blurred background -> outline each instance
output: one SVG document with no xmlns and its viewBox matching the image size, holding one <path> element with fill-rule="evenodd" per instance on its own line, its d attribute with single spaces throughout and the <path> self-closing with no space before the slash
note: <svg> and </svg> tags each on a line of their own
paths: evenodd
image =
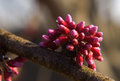
<svg viewBox="0 0 120 81">
<path fill-rule="evenodd" d="M 92 24 L 100 26 L 99 27 L 99 31 L 103 31 L 104 35 L 103 37 L 104 39 L 101 45 L 102 50 L 102 54 L 104 58 L 104 62 L 100 62 L 96 61 L 96 63 L 97 71 L 105 75 L 115 79 L 116 81 L 120 81 L 120 40 L 120 0 L 0 0 L 0 28 L 6 29 L 7 30 L 17 35 L 32 41 L 38 44 L 41 40 L 41 36 L 43 33 L 46 34 L 48 28 L 55 28 L 57 27 L 56 20 L 58 16 L 62 16 L 64 19 L 67 13 L 72 14 L 73 20 L 77 23 L 78 23 L 83 20 L 86 21 L 86 25 Z M 13 81 L 70 81 L 70 80 L 49 70 L 31 62 L 27 62 L 27 64 L 26 62 L 21 70 L 20 68 L 20 72 L 19 76 L 16 76 Z"/>
</svg>

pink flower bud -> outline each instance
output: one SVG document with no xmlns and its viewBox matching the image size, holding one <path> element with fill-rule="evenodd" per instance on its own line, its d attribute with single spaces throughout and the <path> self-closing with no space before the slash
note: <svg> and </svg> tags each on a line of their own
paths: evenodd
<svg viewBox="0 0 120 81">
<path fill-rule="evenodd" d="M 79 65 L 80 66 L 84 65 L 83 64 L 83 57 L 78 53 L 76 57 L 76 61 Z"/>
<path fill-rule="evenodd" d="M 70 31 L 70 37 L 73 38 L 77 38 L 79 36 L 78 32 L 74 29 Z"/>
<path fill-rule="evenodd" d="M 64 21 L 62 17 L 60 16 L 59 15 L 57 19 L 58 23 L 59 23 Z"/>
<path fill-rule="evenodd" d="M 4 79 L 5 81 L 12 81 L 11 77 L 13 76 L 13 73 L 11 69 L 9 70 L 7 68 L 4 69 Z M 11 71 L 10 70 L 11 70 Z"/>
<path fill-rule="evenodd" d="M 89 65 L 87 66 L 95 71 L 96 71 L 96 68 L 95 63 L 91 65 Z"/>
<path fill-rule="evenodd" d="M 72 18 L 70 14 L 67 14 L 65 22 L 60 16 L 59 16 L 57 20 L 58 22 L 58 29 L 55 30 L 51 29 L 48 30 L 48 35 L 43 35 L 42 38 L 43 38 L 45 42 L 41 42 L 40 44 L 41 46 L 49 48 L 53 50 L 57 49 L 59 46 L 63 47 L 63 44 L 66 45 L 66 49 L 70 50 L 68 51 L 73 51 L 74 49 L 74 53 L 78 53 L 74 55 L 76 55 L 76 61 L 81 67 L 83 64 L 83 57 L 84 57 L 88 64 L 88 68 L 89 67 L 94 70 L 96 70 L 95 65 L 95 64 L 94 60 L 96 59 L 100 61 L 103 61 L 103 56 L 102 58 L 100 50 L 99 46 L 100 48 L 100 43 L 103 39 L 102 35 L 104 34 L 101 32 L 97 32 L 98 28 L 97 26 L 91 25 L 85 26 L 85 22 L 83 21 L 78 24 L 74 24 L 76 23 L 73 21 L 72 22 Z"/>
<path fill-rule="evenodd" d="M 64 36 L 62 36 L 58 38 L 54 41 L 56 45 L 60 45 L 64 44 L 68 41 L 68 37 Z"/>
<path fill-rule="evenodd" d="M 95 35 L 98 29 L 98 27 L 96 26 L 92 27 L 90 29 L 90 34 Z"/>
<path fill-rule="evenodd" d="M 91 24 L 91 25 L 86 26 L 83 28 L 90 28 L 95 26 Z"/>
<path fill-rule="evenodd" d="M 86 41 L 91 43 L 92 42 L 99 42 L 99 38 L 97 37 L 86 36 L 85 38 L 85 42 Z"/>
<path fill-rule="evenodd" d="M 0 74 L 0 81 L 2 81 L 2 74 Z"/>
<path fill-rule="evenodd" d="M 97 32 L 96 35 L 98 37 L 102 37 L 103 36 L 103 32 Z"/>
<path fill-rule="evenodd" d="M 77 39 L 73 39 L 72 42 L 73 45 L 78 45 L 78 40 Z"/>
<path fill-rule="evenodd" d="M 87 50 L 91 49 L 92 47 L 92 45 L 90 44 L 86 44 L 85 47 Z"/>
<path fill-rule="evenodd" d="M 84 47 L 85 43 L 86 42 L 80 41 L 79 44 L 80 47 Z"/>
<path fill-rule="evenodd" d="M 68 28 L 63 25 L 59 25 L 59 30 L 63 33 L 68 34 L 70 31 Z"/>
<path fill-rule="evenodd" d="M 79 40 L 83 40 L 85 37 L 85 35 L 82 31 L 79 35 Z"/>
<path fill-rule="evenodd" d="M 62 19 L 63 18 L 59 16 L 57 19 L 59 25 L 61 25 L 61 24 L 66 26 L 68 24 Z"/>
<path fill-rule="evenodd" d="M 98 40 L 100 43 L 103 39 L 103 37 L 99 37 Z"/>
<path fill-rule="evenodd" d="M 93 42 L 92 45 L 94 47 L 100 47 L 100 43 L 98 42 Z"/>
<path fill-rule="evenodd" d="M 84 49 L 80 49 L 81 54 L 86 55 L 84 56 L 88 55 L 88 51 Z"/>
<path fill-rule="evenodd" d="M 50 37 L 46 35 L 42 35 L 42 39 L 45 41 L 50 41 Z"/>
<path fill-rule="evenodd" d="M 66 22 L 71 23 L 72 22 L 72 18 L 70 14 L 67 14 L 66 18 Z"/>
<path fill-rule="evenodd" d="M 16 67 L 9 67 L 13 72 L 14 74 L 18 75 L 19 71 L 18 73 L 18 68 Z"/>
<path fill-rule="evenodd" d="M 99 42 L 99 38 L 97 37 L 92 37 L 91 41 L 92 39 L 92 42 Z"/>
<path fill-rule="evenodd" d="M 2 71 L 0 69 L 0 81 L 2 81 Z"/>
<path fill-rule="evenodd" d="M 78 31 L 82 30 L 84 28 L 85 24 L 85 22 L 84 21 L 80 22 L 78 25 L 77 23 L 77 27 L 76 27 Z"/>
<path fill-rule="evenodd" d="M 93 55 L 92 51 L 89 51 L 88 55 L 86 56 L 86 60 L 89 65 L 92 65 L 94 62 Z"/>
<path fill-rule="evenodd" d="M 12 81 L 11 77 L 8 77 L 3 79 L 5 79 L 5 81 Z"/>
<path fill-rule="evenodd" d="M 76 25 L 74 21 L 73 20 L 70 24 L 71 27 L 69 27 L 73 29 L 76 28 Z"/>
<path fill-rule="evenodd" d="M 102 56 L 99 56 L 97 57 L 94 58 L 100 61 L 103 61 L 104 60 Z"/>
<path fill-rule="evenodd" d="M 86 34 L 84 35 L 88 35 L 89 33 L 89 28 L 85 28 L 81 31 L 84 33 Z"/>
<path fill-rule="evenodd" d="M 53 34 L 48 34 L 51 42 L 52 41 L 53 41 L 60 36 L 62 32 L 58 29 L 57 28 Z"/>
<path fill-rule="evenodd" d="M 66 47 L 69 51 L 73 51 L 74 50 L 74 46 L 72 45 L 67 45 Z"/>
<path fill-rule="evenodd" d="M 93 55 L 94 57 L 101 56 L 100 48 L 98 47 L 92 47 L 91 50 L 93 53 Z"/>
<path fill-rule="evenodd" d="M 55 30 L 53 29 L 48 29 L 48 35 L 54 35 L 55 34 Z"/>
</svg>

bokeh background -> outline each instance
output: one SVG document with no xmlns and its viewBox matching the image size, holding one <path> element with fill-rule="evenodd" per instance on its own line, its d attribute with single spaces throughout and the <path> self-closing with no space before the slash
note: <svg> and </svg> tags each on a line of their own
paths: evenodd
<svg viewBox="0 0 120 81">
<path fill-rule="evenodd" d="M 57 27 L 56 20 L 58 16 L 62 16 L 64 19 L 67 13 L 72 14 L 73 20 L 77 23 L 78 23 L 83 20 L 86 21 L 86 25 L 92 24 L 100 26 L 99 27 L 99 31 L 103 31 L 104 35 L 103 37 L 104 39 L 102 43 L 101 42 L 102 53 L 104 60 L 105 61 L 101 62 L 96 61 L 96 63 L 97 71 L 116 80 L 116 81 L 120 81 L 120 31 L 120 0 L 0 0 L 0 28 L 6 29 L 7 30 L 17 35 L 32 41 L 39 44 L 41 40 L 41 36 L 44 32 L 45 35 L 48 28 L 55 28 Z M 20 68 L 20 72 L 19 76 L 16 76 L 13 81 L 70 81 L 70 80 L 49 70 L 31 62 L 27 62 L 27 64 L 26 62 L 21 70 Z"/>
</svg>

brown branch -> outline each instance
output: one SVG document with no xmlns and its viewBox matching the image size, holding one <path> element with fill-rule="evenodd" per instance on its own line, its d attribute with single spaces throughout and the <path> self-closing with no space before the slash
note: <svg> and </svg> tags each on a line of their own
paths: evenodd
<svg viewBox="0 0 120 81">
<path fill-rule="evenodd" d="M 69 78 L 74 81 L 114 81 L 114 80 L 103 75 L 97 72 L 95 72 L 87 67 L 86 66 L 78 67 L 76 63 L 63 55 L 62 53 L 59 53 L 49 50 L 46 49 L 41 47 L 40 46 L 33 43 L 20 37 L 16 36 L 15 35 L 8 32 L 4 30 L 0 29 L 0 45 L 2 48 L 6 48 L 6 50 L 21 56 L 25 57 L 35 63 L 45 67 L 56 72 L 65 76 Z"/>
</svg>

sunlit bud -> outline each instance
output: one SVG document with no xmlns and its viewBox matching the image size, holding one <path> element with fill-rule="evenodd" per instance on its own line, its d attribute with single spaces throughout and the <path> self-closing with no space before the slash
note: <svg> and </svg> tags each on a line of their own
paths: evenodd
<svg viewBox="0 0 120 81">
<path fill-rule="evenodd" d="M 66 26 L 68 24 L 62 19 L 63 18 L 59 16 L 57 19 L 59 26 L 61 24 Z"/>
<path fill-rule="evenodd" d="M 99 37 L 98 39 L 98 43 L 99 42 L 103 41 L 103 37 Z"/>
<path fill-rule="evenodd" d="M 73 38 L 77 38 L 79 36 L 78 32 L 74 29 L 70 31 L 70 37 Z"/>
<path fill-rule="evenodd" d="M 74 50 L 74 46 L 72 45 L 67 45 L 66 47 L 69 51 L 73 51 Z"/>
<path fill-rule="evenodd" d="M 58 38 L 54 41 L 56 45 L 61 45 L 66 43 L 68 39 L 68 37 L 64 36 L 62 36 Z"/>
<path fill-rule="evenodd" d="M 92 65 L 89 65 L 88 63 L 88 67 L 94 70 L 95 71 L 96 71 L 96 67 L 94 62 Z"/>
<path fill-rule="evenodd" d="M 2 81 L 2 71 L 0 69 L 0 81 Z"/>
<path fill-rule="evenodd" d="M 17 75 L 19 72 L 18 73 L 18 68 L 16 67 L 9 67 L 13 72 L 13 73 Z"/>
<path fill-rule="evenodd" d="M 96 26 L 92 27 L 91 27 L 89 32 L 91 33 L 89 34 L 95 35 L 98 29 L 98 27 Z"/>
<path fill-rule="evenodd" d="M 84 33 L 86 34 L 84 35 L 88 35 L 89 33 L 89 28 L 85 28 L 81 31 Z"/>
<path fill-rule="evenodd" d="M 86 36 L 85 38 L 85 42 L 86 41 L 91 43 L 92 42 L 99 42 L 99 38 L 97 37 Z"/>
<path fill-rule="evenodd" d="M 40 43 L 40 46 L 52 49 L 52 50 L 56 50 L 57 51 L 56 49 L 59 47 L 61 47 L 63 52 L 64 47 L 65 49 L 65 46 L 67 50 L 72 52 L 73 52 L 74 56 L 72 57 L 76 56 L 76 61 L 79 65 L 80 66 L 84 65 L 83 64 L 84 57 L 88 65 L 88 67 L 89 67 L 95 71 L 96 71 L 95 64 L 95 59 L 100 60 L 98 61 L 103 61 L 103 57 L 101 56 L 100 43 L 103 39 L 103 32 L 97 32 L 98 30 L 98 26 L 91 25 L 85 26 L 85 21 L 79 22 L 81 23 L 75 24 L 74 20 L 73 22 L 72 19 L 72 18 L 70 14 L 67 14 L 66 19 L 67 20 L 63 20 L 62 17 L 59 16 L 57 20 L 58 24 L 58 28 L 54 30 L 53 29 L 49 29 L 48 31 L 48 35 L 44 35 L 43 34 L 42 39 L 45 41 Z"/>
<path fill-rule="evenodd" d="M 97 56 L 101 56 L 100 48 L 98 47 L 92 47 L 91 50 L 93 52 L 93 56 L 96 57 Z"/>
<path fill-rule="evenodd" d="M 98 42 L 93 42 L 92 45 L 94 47 L 100 47 L 100 43 Z"/>
<path fill-rule="evenodd" d="M 71 23 L 72 22 L 72 18 L 70 14 L 67 14 L 66 18 L 66 22 Z"/>
<path fill-rule="evenodd" d="M 92 51 L 89 51 L 88 55 L 86 56 L 86 60 L 89 65 L 92 65 L 94 62 L 93 55 Z"/>
<path fill-rule="evenodd" d="M 92 24 L 84 27 L 85 28 L 90 28 L 95 26 Z"/>
<path fill-rule="evenodd" d="M 76 25 L 74 21 L 73 20 L 70 24 L 71 27 L 69 28 L 73 28 L 71 29 L 76 28 Z"/>
<path fill-rule="evenodd" d="M 77 27 L 76 27 L 78 31 L 83 29 L 85 25 L 85 22 L 83 21 L 81 22 L 78 24 L 77 23 Z"/>
<path fill-rule="evenodd" d="M 88 50 L 92 48 L 92 45 L 90 44 L 86 44 L 85 46 L 85 50 L 86 49 Z"/>
<path fill-rule="evenodd" d="M 78 45 L 78 40 L 77 39 L 73 39 L 72 42 L 73 45 Z"/>
<path fill-rule="evenodd" d="M 82 31 L 79 35 L 79 40 L 83 40 L 85 37 L 85 35 Z"/>
<path fill-rule="evenodd" d="M 83 64 L 83 57 L 78 53 L 76 57 L 76 61 L 79 65 L 80 66 L 84 65 Z"/>
<path fill-rule="evenodd" d="M 104 60 L 102 56 L 99 56 L 97 57 L 94 58 L 100 61 L 103 61 Z"/>
<path fill-rule="evenodd" d="M 42 39 L 46 41 L 50 41 L 50 37 L 47 35 L 42 35 Z"/>
<path fill-rule="evenodd" d="M 88 51 L 84 49 L 82 49 L 80 50 L 81 54 L 86 55 L 84 56 L 88 55 Z"/>
<path fill-rule="evenodd" d="M 13 73 L 11 69 L 9 67 L 9 71 L 6 67 L 6 69 L 4 69 L 4 80 L 7 81 L 12 81 L 11 77 L 13 76 Z"/>
<path fill-rule="evenodd" d="M 70 31 L 68 28 L 63 25 L 59 25 L 59 30 L 63 33 L 68 34 Z"/>
<path fill-rule="evenodd" d="M 54 35 L 55 34 L 55 30 L 53 29 L 48 29 L 48 34 L 50 35 Z"/>
<path fill-rule="evenodd" d="M 97 32 L 96 35 L 98 37 L 102 37 L 103 36 L 103 32 Z"/>
</svg>

